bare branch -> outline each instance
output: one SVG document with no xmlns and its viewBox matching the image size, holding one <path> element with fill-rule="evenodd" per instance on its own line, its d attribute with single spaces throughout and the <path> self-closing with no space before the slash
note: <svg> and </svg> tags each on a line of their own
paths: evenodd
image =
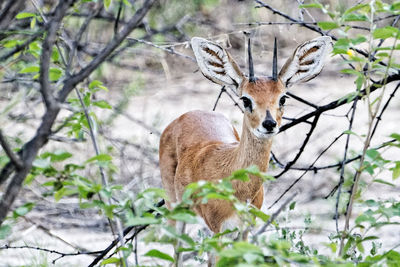
<svg viewBox="0 0 400 267">
<path fill-rule="evenodd" d="M 196 62 L 195 58 L 192 57 L 175 51 L 172 47 L 168 46 L 163 46 L 157 45 L 151 42 L 145 40 L 130 38 L 126 38 L 130 41 L 133 42 L 137 42 L 146 44 L 151 46 L 162 50 L 167 52 L 171 54 L 177 55 L 181 57 L 183 57 L 190 60 L 194 62 Z"/>
<path fill-rule="evenodd" d="M 41 87 L 41 93 L 46 106 L 49 109 L 54 109 L 56 102 L 50 88 L 49 78 L 50 60 L 52 52 L 52 48 L 56 40 L 56 35 L 57 31 L 60 26 L 62 20 L 66 13 L 68 8 L 74 1 L 61 1 L 57 7 L 53 19 L 49 22 L 48 29 L 46 37 L 43 42 L 42 47 L 42 53 L 40 59 L 40 73 L 39 80 Z"/>
<path fill-rule="evenodd" d="M 334 109 L 343 105 L 347 104 L 349 103 L 345 101 L 347 100 L 340 99 L 333 101 L 325 105 L 321 106 L 317 109 L 316 110 L 304 115 L 297 119 L 280 127 L 280 132 L 286 131 L 288 129 L 300 123 L 305 122 L 310 118 L 323 113 L 323 112 Z M 400 73 L 398 73 L 387 77 L 387 79 L 383 79 L 371 86 L 369 91 L 371 93 L 380 88 L 384 83 L 388 84 L 394 81 L 396 81 L 400 80 Z M 359 99 L 367 95 L 367 90 L 365 89 L 361 91 L 360 91 L 359 95 L 354 98 L 353 100 L 354 102 L 356 98 Z"/>
<path fill-rule="evenodd" d="M 225 86 L 222 86 L 222 87 L 218 96 L 216 100 L 213 108 L 212 111 L 215 111 L 219 101 L 222 95 L 225 90 Z"/>
<path fill-rule="evenodd" d="M 6 154 L 9 158 L 11 162 L 15 165 L 16 169 L 20 169 L 23 167 L 23 163 L 19 157 L 13 152 L 8 143 L 4 135 L 3 134 L 1 128 L 0 131 L 0 144 L 3 148 Z"/>
<path fill-rule="evenodd" d="M 286 165 L 283 171 L 277 175 L 276 174 L 275 178 L 279 178 L 281 176 L 289 170 L 291 166 L 293 166 L 301 155 L 311 136 L 313 132 L 316 127 L 320 115 L 318 114 L 317 114 L 314 119 L 311 125 L 310 129 L 305 138 L 302 145 L 299 150 L 299 151 L 296 155 L 293 160 L 286 164 Z"/>
</svg>

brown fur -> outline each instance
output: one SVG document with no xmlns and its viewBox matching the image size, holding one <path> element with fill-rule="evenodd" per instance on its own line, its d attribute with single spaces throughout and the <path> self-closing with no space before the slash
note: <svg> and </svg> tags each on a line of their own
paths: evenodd
<svg viewBox="0 0 400 267">
<path fill-rule="evenodd" d="M 233 171 L 253 165 L 257 165 L 261 171 L 265 172 L 268 168 L 272 139 L 259 139 L 251 132 L 251 128 L 256 128 L 264 120 L 267 108 L 280 126 L 283 111 L 279 107 L 279 99 L 284 90 L 283 82 L 264 79 L 260 79 L 253 83 L 244 78 L 239 90 L 240 94 L 245 93 L 251 96 L 256 101 L 256 106 L 252 113 L 245 112 L 243 123 L 243 129 L 240 141 L 236 131 L 228 120 L 222 115 L 216 112 L 192 111 L 184 114 L 169 125 L 164 131 L 160 140 L 160 167 L 163 186 L 169 198 L 167 205 L 171 209 L 171 203 L 180 201 L 185 188 L 190 183 L 202 180 L 215 181 L 230 176 Z M 207 203 L 196 208 L 196 212 L 203 218 L 211 230 L 216 233 L 220 231 L 222 223 L 234 214 L 234 210 L 229 202 L 221 200 L 211 200 Z M 249 182 L 234 181 L 235 196 L 242 201 L 250 201 L 260 209 L 263 202 L 263 194 L 262 179 L 252 176 Z"/>
</svg>

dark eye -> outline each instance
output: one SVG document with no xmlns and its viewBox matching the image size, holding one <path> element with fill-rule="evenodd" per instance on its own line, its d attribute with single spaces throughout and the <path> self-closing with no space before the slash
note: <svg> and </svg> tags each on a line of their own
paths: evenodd
<svg viewBox="0 0 400 267">
<path fill-rule="evenodd" d="M 243 102 L 244 107 L 250 111 L 248 112 L 252 112 L 252 103 L 250 99 L 246 97 L 242 96 L 244 97 L 241 97 L 241 98 Z"/>
<path fill-rule="evenodd" d="M 279 105 L 282 106 L 285 104 L 287 96 L 286 97 L 285 95 L 281 97 L 279 101 Z"/>
</svg>

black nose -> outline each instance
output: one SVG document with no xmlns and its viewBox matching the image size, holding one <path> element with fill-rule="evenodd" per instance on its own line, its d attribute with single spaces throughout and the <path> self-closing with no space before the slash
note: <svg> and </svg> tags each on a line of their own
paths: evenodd
<svg viewBox="0 0 400 267">
<path fill-rule="evenodd" d="M 263 121 L 262 126 L 268 131 L 273 131 L 273 130 L 276 126 L 277 125 L 276 121 L 271 118 L 268 118 Z"/>
</svg>

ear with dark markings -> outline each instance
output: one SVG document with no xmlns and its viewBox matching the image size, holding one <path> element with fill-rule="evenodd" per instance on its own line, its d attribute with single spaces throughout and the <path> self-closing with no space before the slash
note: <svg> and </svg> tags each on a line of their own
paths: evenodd
<svg viewBox="0 0 400 267">
<path fill-rule="evenodd" d="M 210 80 L 218 84 L 227 86 L 237 91 L 240 85 L 245 77 L 241 72 L 238 66 L 227 51 L 223 48 L 217 44 L 202 38 L 194 37 L 191 41 L 192 48 L 197 61 L 199 67 L 204 76 Z"/>
<path fill-rule="evenodd" d="M 321 71 L 323 67 L 325 62 L 325 58 L 332 50 L 332 39 L 327 36 L 322 36 L 306 42 L 297 47 L 294 53 L 291 58 L 289 58 L 279 73 L 279 77 L 283 83 L 287 86 L 289 86 L 295 83 L 304 82 L 308 81 L 312 79 L 318 75 Z"/>
</svg>

